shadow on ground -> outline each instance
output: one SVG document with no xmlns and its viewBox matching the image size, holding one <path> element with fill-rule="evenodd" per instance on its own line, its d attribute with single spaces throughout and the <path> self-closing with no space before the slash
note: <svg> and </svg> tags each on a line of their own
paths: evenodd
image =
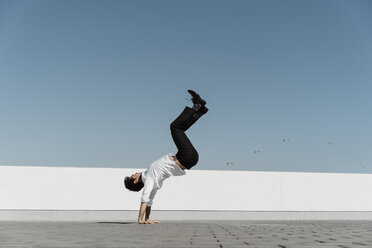
<svg viewBox="0 0 372 248">
<path fill-rule="evenodd" d="M 97 224 L 139 224 L 136 222 L 97 222 Z"/>
</svg>

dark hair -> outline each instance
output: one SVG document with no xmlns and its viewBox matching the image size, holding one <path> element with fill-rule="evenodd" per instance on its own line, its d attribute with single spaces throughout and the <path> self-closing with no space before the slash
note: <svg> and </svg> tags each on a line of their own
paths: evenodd
<svg viewBox="0 0 372 248">
<path fill-rule="evenodd" d="M 140 180 L 136 183 L 134 183 L 135 178 L 125 177 L 124 182 L 126 188 L 131 191 L 135 191 L 137 192 L 141 190 L 144 186 L 144 184 L 140 176 Z"/>
</svg>

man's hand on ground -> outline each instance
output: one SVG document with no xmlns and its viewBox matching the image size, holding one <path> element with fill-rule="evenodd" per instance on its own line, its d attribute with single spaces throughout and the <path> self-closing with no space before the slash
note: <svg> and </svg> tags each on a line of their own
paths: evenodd
<svg viewBox="0 0 372 248">
<path fill-rule="evenodd" d="M 157 224 L 161 222 L 157 221 L 154 221 L 147 219 L 149 220 L 142 221 L 144 220 L 139 220 L 138 223 L 141 224 Z"/>
<path fill-rule="evenodd" d="M 159 221 L 153 221 L 148 219 L 144 221 L 148 224 L 158 224 L 161 222 Z"/>
</svg>

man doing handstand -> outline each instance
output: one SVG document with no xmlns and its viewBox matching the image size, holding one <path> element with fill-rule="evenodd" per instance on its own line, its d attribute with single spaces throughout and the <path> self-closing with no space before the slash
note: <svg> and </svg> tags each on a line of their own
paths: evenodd
<svg viewBox="0 0 372 248">
<path fill-rule="evenodd" d="M 143 187 L 140 210 L 139 209 L 138 223 L 143 224 L 155 224 L 160 222 L 150 220 L 151 207 L 155 196 L 157 192 L 162 186 L 164 180 L 171 176 L 180 176 L 185 175 L 185 169 L 190 169 L 197 164 L 199 158 L 198 153 L 188 138 L 185 133 L 201 116 L 207 113 L 208 109 L 205 107 L 206 101 L 201 98 L 195 91 L 188 90 L 192 97 L 193 107 L 185 107 L 182 113 L 170 124 L 171 134 L 178 151 L 175 155 L 170 153 L 153 162 L 145 172 L 137 172 L 129 177 L 125 177 L 124 182 L 126 189 L 133 191 L 140 191 Z"/>
</svg>

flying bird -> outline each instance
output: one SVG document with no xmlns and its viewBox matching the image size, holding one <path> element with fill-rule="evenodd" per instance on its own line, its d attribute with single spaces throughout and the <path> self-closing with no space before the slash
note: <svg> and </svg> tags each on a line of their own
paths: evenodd
<svg viewBox="0 0 372 248">
<path fill-rule="evenodd" d="M 234 162 L 230 161 L 229 162 L 228 161 L 226 165 L 228 165 L 226 166 L 233 165 L 233 163 Z"/>
<path fill-rule="evenodd" d="M 334 143 L 330 141 L 328 141 L 328 144 L 332 146 Z"/>
</svg>

